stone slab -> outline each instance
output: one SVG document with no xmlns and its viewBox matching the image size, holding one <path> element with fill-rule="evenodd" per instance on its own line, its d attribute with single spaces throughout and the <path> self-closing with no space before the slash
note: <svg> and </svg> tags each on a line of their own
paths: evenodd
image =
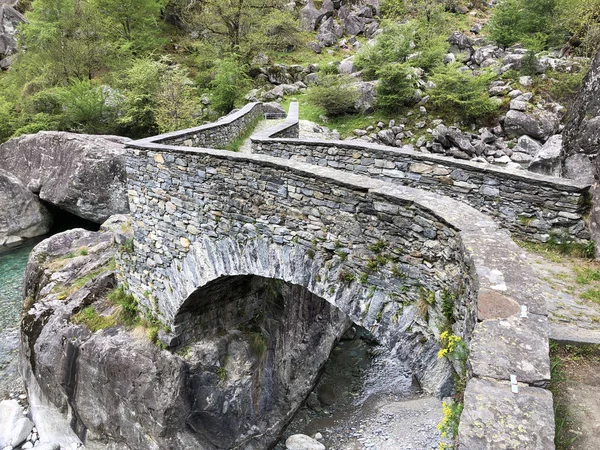
<svg viewBox="0 0 600 450">
<path fill-rule="evenodd" d="M 475 329 L 471 343 L 470 361 L 474 376 L 493 378 L 499 380 L 510 380 L 510 375 L 516 375 L 519 382 L 540 385 L 546 385 L 550 379 L 550 369 L 548 339 L 548 322 L 546 317 L 542 316 L 529 315 L 529 318 L 512 317 L 505 319 L 493 319 L 482 322 Z"/>
<path fill-rule="evenodd" d="M 554 450 L 554 436 L 555 432 L 552 394 L 544 389 L 520 385 L 518 394 L 511 393 L 511 384 L 474 378 L 469 381 L 465 393 L 465 407 L 462 414 L 459 429 L 459 450 L 503 449 L 520 450 Z"/>
</svg>

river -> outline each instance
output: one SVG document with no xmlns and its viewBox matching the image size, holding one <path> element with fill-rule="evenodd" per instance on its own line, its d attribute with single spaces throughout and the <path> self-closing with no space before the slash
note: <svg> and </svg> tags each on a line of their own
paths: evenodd
<svg viewBox="0 0 600 450">
<path fill-rule="evenodd" d="M 22 302 L 22 288 L 27 261 L 32 249 L 41 239 L 36 239 L 29 242 L 25 245 L 0 254 L 0 400 L 8 398 L 12 395 L 22 392 L 23 388 L 18 371 L 18 349 L 19 335 L 18 331 Z"/>
</svg>

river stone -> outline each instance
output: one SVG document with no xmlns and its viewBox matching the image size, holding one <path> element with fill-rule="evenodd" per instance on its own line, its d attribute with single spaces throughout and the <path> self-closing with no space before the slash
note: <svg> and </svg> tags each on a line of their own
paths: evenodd
<svg viewBox="0 0 600 450">
<path fill-rule="evenodd" d="M 42 235 L 47 233 L 50 229 L 52 222 L 51 215 L 38 199 L 37 196 L 30 191 L 14 176 L 0 169 L 0 247 L 5 244 L 12 242 L 17 242 L 23 239 Z"/>
<path fill-rule="evenodd" d="M 561 162 L 560 160 L 562 148 L 562 135 L 555 135 L 550 138 L 536 154 L 532 162 L 528 165 L 528 170 L 537 173 L 553 176 L 560 176 L 561 168 Z"/>
<path fill-rule="evenodd" d="M 550 379 L 549 349 L 547 344 L 548 326 L 546 317 L 531 314 L 526 318 L 512 316 L 505 319 L 492 319 L 482 322 L 475 330 L 471 343 L 470 360 L 474 376 L 487 377 L 503 380 L 509 380 L 511 375 L 516 375 L 518 381 L 543 386 L 547 385 Z"/>
<path fill-rule="evenodd" d="M 326 450 L 325 446 L 316 440 L 306 435 L 300 434 L 296 434 L 291 436 L 286 440 L 285 444 L 287 450 Z"/>
<path fill-rule="evenodd" d="M 37 450 L 61 450 L 60 447 L 60 445 L 56 444 L 46 443 L 42 443 L 34 447 Z"/>
<path fill-rule="evenodd" d="M 33 429 L 34 425 L 29 418 L 25 417 L 21 417 L 14 425 L 11 435 L 11 439 L 10 444 L 12 447 L 16 447 L 24 443 L 29 435 Z"/>
<path fill-rule="evenodd" d="M 4 400 L 0 402 L 0 449 L 10 445 L 12 437 L 12 431 L 15 425 L 23 416 L 23 410 L 16 400 Z"/>
<path fill-rule="evenodd" d="M 119 137 L 87 135 L 63 132 L 44 132 L 31 135 L 25 135 L 0 145 L 0 159 L 5 170 L 17 178 L 42 200 L 73 214 L 96 223 L 103 223 L 110 215 L 128 212 L 128 204 L 124 155 L 124 145 L 130 139 Z"/>
<path fill-rule="evenodd" d="M 531 114 L 515 110 L 511 110 L 507 112 L 504 121 L 504 129 L 508 136 L 515 137 L 523 135 L 527 135 L 537 140 L 545 141 L 558 130 L 559 122 L 558 117 L 553 113 L 545 111 L 537 111 Z"/>
<path fill-rule="evenodd" d="M 554 448 L 554 437 L 555 433 L 552 396 L 551 392 L 544 389 L 519 385 L 519 394 L 512 394 L 509 382 L 502 382 L 472 378 L 467 385 L 464 396 L 465 407 L 460 418 L 459 439 L 461 450 L 501 449 L 524 450 L 546 450 Z"/>
</svg>

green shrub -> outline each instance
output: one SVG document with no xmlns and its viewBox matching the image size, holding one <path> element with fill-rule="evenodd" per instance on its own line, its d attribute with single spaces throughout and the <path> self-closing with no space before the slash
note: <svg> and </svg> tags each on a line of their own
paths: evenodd
<svg viewBox="0 0 600 450">
<path fill-rule="evenodd" d="M 213 81 L 210 83 L 212 98 L 211 106 L 218 112 L 224 114 L 232 110 L 237 102 L 241 100 L 243 96 L 250 86 L 250 80 L 246 73 L 246 66 L 241 63 L 234 55 L 217 63 L 215 75 Z"/>
<path fill-rule="evenodd" d="M 320 71 L 321 75 L 335 75 L 339 74 L 339 68 L 337 64 L 327 64 L 321 67 L 320 66 Z"/>
<path fill-rule="evenodd" d="M 488 95 L 488 87 L 493 76 L 489 74 L 474 75 L 471 71 L 459 70 L 460 64 L 454 63 L 440 68 L 435 71 L 431 78 L 437 87 L 430 90 L 430 104 L 438 110 L 455 119 L 468 122 L 480 121 L 491 117 L 497 112 L 498 106 Z"/>
<path fill-rule="evenodd" d="M 320 85 L 312 87 L 307 94 L 307 100 L 314 105 L 323 108 L 326 114 L 333 116 L 341 115 L 350 112 L 354 109 L 354 105 L 359 96 L 359 92 L 353 84 L 354 80 L 351 77 L 330 75 L 322 77 Z"/>
<path fill-rule="evenodd" d="M 414 45 L 414 38 L 416 27 L 412 24 L 402 24 L 390 23 L 385 26 L 382 34 L 378 37 L 373 45 L 366 45 L 362 47 L 355 57 L 354 63 L 357 68 L 363 71 L 364 78 L 373 79 L 381 68 L 388 63 L 393 63 L 404 62 L 407 56 L 415 52 Z"/>
<path fill-rule="evenodd" d="M 378 71 L 379 82 L 377 86 L 377 106 L 382 109 L 393 112 L 397 111 L 402 107 L 414 103 L 418 80 L 418 76 L 415 69 L 406 63 L 401 64 L 388 64 Z"/>
</svg>

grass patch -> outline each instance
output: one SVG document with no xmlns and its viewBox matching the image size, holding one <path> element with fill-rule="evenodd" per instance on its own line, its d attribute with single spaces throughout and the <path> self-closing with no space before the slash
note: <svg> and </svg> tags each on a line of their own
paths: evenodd
<svg viewBox="0 0 600 450">
<path fill-rule="evenodd" d="M 75 324 L 84 324 L 91 332 L 95 332 L 99 330 L 109 328 L 118 325 L 117 321 L 114 315 L 104 316 L 106 315 L 100 315 L 93 306 L 88 306 L 76 314 L 71 318 L 71 322 Z"/>
<path fill-rule="evenodd" d="M 66 298 L 85 286 L 89 282 L 96 278 L 101 274 L 108 271 L 114 270 L 114 257 L 110 262 L 99 268 L 73 281 L 69 286 L 65 287 L 64 285 L 58 284 L 53 288 L 53 292 L 58 292 L 58 299 L 61 300 Z"/>
<path fill-rule="evenodd" d="M 579 284 L 585 285 L 589 284 L 593 281 L 600 281 L 600 270 L 587 267 L 575 267 L 574 271 L 576 275 L 575 281 Z"/>
<path fill-rule="evenodd" d="M 263 120 L 262 116 L 257 116 L 246 128 L 238 137 L 223 147 L 223 149 L 235 152 L 238 152 L 244 143 L 253 133 L 259 122 Z"/>
<path fill-rule="evenodd" d="M 579 298 L 592 301 L 598 304 L 600 304 L 600 288 L 592 288 L 587 290 L 579 296 L 581 297 Z"/>
<path fill-rule="evenodd" d="M 517 241 L 518 245 L 528 250 L 545 256 L 553 262 L 562 262 L 565 256 L 583 259 L 590 259 L 594 258 L 595 249 L 593 241 L 586 243 L 579 243 L 573 242 L 566 238 L 552 235 L 549 241 L 545 243 L 536 243 L 521 241 Z"/>
</svg>

